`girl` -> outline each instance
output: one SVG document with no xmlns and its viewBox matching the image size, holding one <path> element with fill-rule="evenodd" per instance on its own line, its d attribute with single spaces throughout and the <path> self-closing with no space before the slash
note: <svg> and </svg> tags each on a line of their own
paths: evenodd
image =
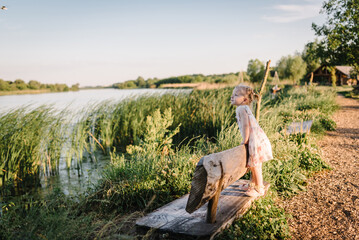
<svg viewBox="0 0 359 240">
<path fill-rule="evenodd" d="M 264 187 L 262 175 L 262 163 L 271 159 L 273 159 L 271 146 L 269 140 L 264 132 L 259 125 L 252 113 L 248 105 L 251 103 L 256 95 L 251 87 L 239 84 L 241 85 L 236 86 L 231 97 L 231 104 L 237 106 L 236 111 L 236 116 L 240 131 L 242 135 L 243 141 L 241 144 L 247 145 L 249 154 L 249 158 L 247 161 L 247 167 L 252 171 L 251 183 L 242 187 L 246 190 L 245 194 L 252 197 L 264 195 Z"/>
</svg>

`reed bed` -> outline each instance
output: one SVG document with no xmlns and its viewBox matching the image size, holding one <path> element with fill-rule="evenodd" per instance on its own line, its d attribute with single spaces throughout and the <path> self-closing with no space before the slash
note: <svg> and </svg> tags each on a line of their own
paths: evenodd
<svg viewBox="0 0 359 240">
<path fill-rule="evenodd" d="M 34 184 L 39 180 L 40 171 L 47 174 L 55 174 L 58 170 L 58 163 L 61 155 L 61 151 L 66 139 L 64 138 L 65 134 L 65 130 L 63 126 L 64 113 L 55 113 L 52 107 L 43 106 L 27 112 L 26 107 L 11 111 L 0 116 L 0 169 L 0 187 L 10 180 L 16 184 L 20 183 L 29 185 Z"/>
<path fill-rule="evenodd" d="M 127 146 L 131 144 L 138 145 L 144 135 L 146 116 L 151 115 L 157 108 L 162 112 L 166 109 L 171 108 L 174 113 L 173 120 L 173 126 L 181 125 L 179 133 L 174 136 L 173 140 L 175 144 L 188 142 L 193 137 L 205 135 L 211 137 L 215 137 L 218 133 L 222 126 L 226 124 L 230 116 L 234 116 L 229 103 L 231 89 L 222 90 L 193 91 L 190 95 L 186 94 L 181 94 L 175 95 L 171 94 L 167 94 L 160 96 L 143 96 L 139 98 L 126 100 L 118 103 L 111 103 L 107 102 L 99 105 L 88 115 L 87 123 L 90 124 L 94 123 L 94 136 L 104 148 L 107 155 L 114 150 L 116 151 L 125 152 Z"/>
</svg>

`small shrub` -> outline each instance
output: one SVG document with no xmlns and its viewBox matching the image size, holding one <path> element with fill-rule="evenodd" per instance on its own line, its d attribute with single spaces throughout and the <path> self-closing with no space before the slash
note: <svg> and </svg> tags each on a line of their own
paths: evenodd
<svg viewBox="0 0 359 240">
<path fill-rule="evenodd" d="M 303 169 L 307 171 L 311 175 L 312 172 L 316 172 L 321 170 L 324 169 L 330 169 L 330 166 L 322 160 L 319 154 L 314 152 L 314 150 L 312 150 L 308 147 L 305 147 L 303 151 L 300 152 L 299 157 L 299 166 Z"/>
<path fill-rule="evenodd" d="M 336 128 L 336 122 L 329 117 L 329 116 L 324 115 L 319 119 L 320 123 L 325 130 L 330 131 L 334 131 Z"/>
<path fill-rule="evenodd" d="M 319 119 L 315 119 L 313 122 L 311 129 L 311 131 L 315 133 L 322 134 L 326 131 L 334 131 L 336 128 L 336 123 L 328 116 L 323 114 L 319 116 Z"/>
<path fill-rule="evenodd" d="M 275 205 L 273 198 L 273 194 L 268 194 L 267 196 L 256 201 L 252 205 L 249 211 L 241 218 L 234 223 L 230 228 L 226 230 L 220 235 L 216 239 L 220 240 L 235 239 L 239 240 L 242 239 L 286 239 L 290 237 L 289 228 L 287 222 L 287 217 L 289 217 L 282 208 Z"/>
<path fill-rule="evenodd" d="M 305 133 L 298 133 L 296 134 L 292 134 L 289 136 L 290 140 L 294 142 L 299 146 L 303 144 L 307 144 L 308 142 L 307 134 Z"/>
<path fill-rule="evenodd" d="M 314 120 L 311 128 L 311 132 L 319 134 L 323 134 L 325 131 L 325 129 L 320 122 L 321 121 L 315 120 Z"/>
<path fill-rule="evenodd" d="M 290 197 L 305 189 L 306 181 L 307 179 L 305 175 L 304 175 L 299 167 L 298 159 L 291 159 L 284 161 L 276 160 L 276 159 L 269 161 L 267 167 L 269 168 L 268 170 L 271 174 L 271 178 L 269 181 L 271 182 L 273 189 L 277 191 L 280 196 L 285 197 Z"/>
</svg>

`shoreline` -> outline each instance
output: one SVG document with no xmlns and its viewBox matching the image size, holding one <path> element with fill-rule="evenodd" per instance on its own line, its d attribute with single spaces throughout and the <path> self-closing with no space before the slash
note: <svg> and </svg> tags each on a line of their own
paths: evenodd
<svg viewBox="0 0 359 240">
<path fill-rule="evenodd" d="M 52 91 L 49 89 L 41 89 L 39 90 L 25 90 L 7 91 L 0 91 L 0 96 L 17 95 L 34 94 L 52 93 L 65 92 L 69 92 L 73 90 L 65 91 Z M 78 91 L 80 90 L 75 90 Z"/>
</svg>

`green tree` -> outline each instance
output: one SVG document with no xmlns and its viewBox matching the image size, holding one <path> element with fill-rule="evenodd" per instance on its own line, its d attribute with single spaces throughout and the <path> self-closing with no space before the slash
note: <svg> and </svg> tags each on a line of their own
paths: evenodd
<svg viewBox="0 0 359 240">
<path fill-rule="evenodd" d="M 79 83 L 75 84 L 71 86 L 71 91 L 78 91 L 79 89 Z"/>
<path fill-rule="evenodd" d="M 264 63 L 257 59 L 251 59 L 248 63 L 247 69 L 247 73 L 249 76 L 252 82 L 260 82 L 264 77 L 265 71 L 265 67 Z"/>
<path fill-rule="evenodd" d="M 156 87 L 155 84 L 155 80 L 151 78 L 148 78 L 146 81 L 146 88 L 155 88 Z"/>
<path fill-rule="evenodd" d="M 33 80 L 30 80 L 28 84 L 28 86 L 30 89 L 34 89 L 35 90 L 40 89 L 41 85 L 41 83 L 37 81 Z"/>
<path fill-rule="evenodd" d="M 135 83 L 138 88 L 144 88 L 146 87 L 146 83 L 143 77 L 139 76 L 136 80 Z"/>
<path fill-rule="evenodd" d="M 286 56 L 283 56 L 277 63 L 276 70 L 279 76 L 279 78 L 283 79 L 285 78 L 289 78 L 288 67 L 288 66 L 290 55 Z"/>
<path fill-rule="evenodd" d="M 0 91 L 8 91 L 10 90 L 10 86 L 9 82 L 5 81 L 2 79 L 0 79 Z"/>
<path fill-rule="evenodd" d="M 27 85 L 23 80 L 19 79 L 16 79 L 14 83 L 17 89 L 22 90 L 23 90 L 27 89 Z"/>
<path fill-rule="evenodd" d="M 196 83 L 197 82 L 203 82 L 204 78 L 203 79 L 203 75 L 196 75 L 192 81 L 192 82 Z"/>
<path fill-rule="evenodd" d="M 307 73 L 313 72 L 315 70 L 321 65 L 321 61 L 320 57 L 318 53 L 320 47 L 318 39 L 317 38 L 314 42 L 310 42 L 306 44 L 302 53 L 302 57 L 305 62 L 306 62 L 307 66 Z"/>
<path fill-rule="evenodd" d="M 124 83 L 124 87 L 122 88 L 137 88 L 137 86 L 134 80 L 130 80 L 125 82 Z"/>
<path fill-rule="evenodd" d="M 293 81 L 293 83 L 298 83 L 301 78 L 305 75 L 306 71 L 307 65 L 304 61 L 301 56 L 297 54 L 298 55 L 290 56 L 292 55 L 285 56 L 280 59 L 277 64 L 277 71 L 280 78 L 285 78 L 289 79 Z"/>
<path fill-rule="evenodd" d="M 359 0 L 328 0 L 323 3 L 321 13 L 325 13 L 327 16 L 326 22 L 320 26 L 314 23 L 311 25 L 317 36 L 323 37 L 320 50 L 321 57 L 330 65 L 341 65 L 345 64 L 354 66 L 359 71 Z"/>
</svg>

